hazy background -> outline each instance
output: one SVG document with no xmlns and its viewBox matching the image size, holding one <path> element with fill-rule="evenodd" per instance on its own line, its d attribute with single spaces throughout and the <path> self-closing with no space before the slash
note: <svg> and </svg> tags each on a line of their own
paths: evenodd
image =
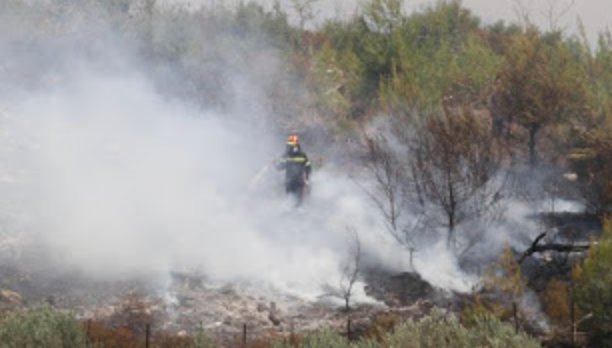
<svg viewBox="0 0 612 348">
<path fill-rule="evenodd" d="M 550 30 L 552 25 L 570 35 L 579 33 L 579 27 L 578 20 L 582 21 L 589 41 L 595 46 L 598 34 L 612 25 L 612 18 L 609 13 L 612 9 L 612 3 L 606 0 L 462 0 L 464 7 L 470 9 L 486 23 L 493 23 L 499 20 L 510 22 L 521 22 L 527 13 L 531 21 L 545 30 Z M 329 18 L 348 18 L 358 10 L 361 0 L 320 0 L 316 2 L 315 11 L 318 20 Z M 160 0 L 160 3 L 186 3 L 195 6 L 230 6 L 238 2 L 238 0 Z M 404 0 L 404 8 L 409 12 L 435 4 L 437 0 Z M 287 9 L 292 8 L 292 2 L 288 0 L 281 0 L 280 5 Z M 269 8 L 275 0 L 259 0 L 258 2 Z"/>
</svg>

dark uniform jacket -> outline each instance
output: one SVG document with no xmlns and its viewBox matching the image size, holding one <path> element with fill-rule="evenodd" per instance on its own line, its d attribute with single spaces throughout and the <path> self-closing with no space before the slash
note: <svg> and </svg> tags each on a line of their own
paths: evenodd
<svg viewBox="0 0 612 348">
<path fill-rule="evenodd" d="M 287 186 L 302 186 L 309 177 L 311 170 L 311 164 L 306 154 L 300 150 L 297 151 L 285 153 L 282 157 L 277 160 L 276 165 L 279 170 L 285 170 L 285 182 Z"/>
</svg>

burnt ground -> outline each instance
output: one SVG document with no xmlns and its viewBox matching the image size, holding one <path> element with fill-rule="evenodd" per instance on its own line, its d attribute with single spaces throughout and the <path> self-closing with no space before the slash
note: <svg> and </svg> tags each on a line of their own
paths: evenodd
<svg viewBox="0 0 612 348">
<path fill-rule="evenodd" d="M 119 280 L 93 280 L 80 271 L 59 271 L 39 260 L 30 263 L 24 258 L 19 262 L 4 259 L 0 261 L 0 311 L 48 305 L 73 312 L 79 319 L 99 321 L 115 327 L 119 326 L 152 324 L 152 330 L 174 333 L 192 333 L 202 328 L 216 339 L 235 339 L 242 335 L 245 325 L 250 337 L 302 333 L 325 328 L 346 332 L 347 322 L 351 320 L 353 331 L 359 332 L 370 326 L 379 314 L 391 313 L 403 319 L 421 317 L 434 307 L 453 312 L 459 312 L 467 296 L 435 288 L 413 272 L 391 272 L 380 269 L 366 269 L 362 274 L 366 293 L 373 301 L 366 303 L 353 303 L 349 312 L 344 311 L 342 299 L 323 295 L 315 299 L 304 299 L 255 284 L 243 283 L 219 284 L 201 275 L 185 272 L 177 272 L 162 278 L 152 276 Z M 526 259 L 522 267 L 531 280 L 530 285 L 536 291 L 544 285 L 534 281 L 571 270 L 571 262 L 562 255 L 547 257 L 535 255 Z M 560 240 L 578 240 L 567 237 L 564 231 L 585 231 L 584 223 L 589 227 L 585 239 L 602 229 L 591 217 L 566 214 L 561 216 L 548 217 L 561 232 Z"/>
<path fill-rule="evenodd" d="M 182 332 L 191 333 L 203 328 L 214 339 L 229 340 L 242 336 L 245 324 L 250 337 L 258 337 L 307 332 L 324 328 L 345 332 L 349 318 L 353 332 L 359 332 L 370 326 L 379 314 L 392 312 L 397 316 L 405 319 L 422 317 L 434 306 L 449 308 L 454 295 L 434 288 L 415 273 L 389 273 L 378 270 L 370 270 L 364 273 L 367 294 L 375 300 L 368 303 L 352 303 L 350 313 L 345 311 L 341 299 L 323 295 L 314 300 L 307 300 L 249 283 L 216 284 L 202 276 L 186 273 L 174 273 L 164 281 L 153 282 L 148 279 L 137 279 L 104 281 L 88 279 L 87 275 L 76 271 L 59 273 L 49 269 L 26 269 L 4 263 L 0 265 L 0 306 L 2 310 L 20 309 L 48 305 L 73 312 L 81 320 L 94 320 L 115 327 L 151 324 L 153 330 L 177 334 Z"/>
</svg>

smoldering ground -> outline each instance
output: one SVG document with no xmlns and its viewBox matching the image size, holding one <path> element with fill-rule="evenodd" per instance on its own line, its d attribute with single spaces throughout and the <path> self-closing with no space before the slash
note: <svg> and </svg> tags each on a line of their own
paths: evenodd
<svg viewBox="0 0 612 348">
<path fill-rule="evenodd" d="M 147 276 L 164 279 L 172 271 L 199 272 L 217 282 L 248 281 L 259 282 L 311 298 L 321 293 L 322 286 L 339 284 L 347 255 L 350 226 L 363 235 L 364 252 L 375 253 L 381 243 L 366 233 L 376 228 L 376 218 L 367 214 L 367 206 L 345 175 L 328 173 L 325 168 L 317 168 L 312 181 L 315 188 L 303 214 L 287 209 L 290 204 L 282 191 L 282 173 L 270 170 L 253 186 L 253 177 L 284 149 L 285 134 L 276 133 L 263 112 L 267 107 L 261 80 L 262 62 L 268 77 L 283 68 L 273 50 L 257 49 L 249 58 L 253 68 L 226 72 L 225 99 L 209 108 L 180 94 L 188 89 L 180 83 L 186 72 L 155 64 L 139 55 L 137 40 L 117 32 L 111 18 L 97 17 L 94 10 L 68 6 L 64 3 L 18 5 L 14 2 L 3 5 L 14 12 L 3 12 L 3 18 L 23 29 L 19 34 L 2 34 L 0 54 L 6 58 L 2 71 L 1 100 L 3 216 L 2 233 L 5 261 L 35 263 L 54 272 L 77 269 L 93 278 L 108 280 Z M 241 52 L 227 46 L 218 52 L 218 69 Z M 163 24 L 159 29 L 159 40 L 173 36 Z M 84 24 L 95 19 L 94 29 Z"/>
<path fill-rule="evenodd" d="M 181 26 L 170 17 L 157 17 L 152 40 L 160 47 L 172 47 L 180 37 L 188 53 L 181 62 L 153 62 L 142 53 L 139 31 L 121 32 L 124 21 L 139 21 L 138 12 L 120 18 L 89 8 L 67 6 L 70 2 L 30 5 L 1 14 L 3 21 L 20 28 L 19 32 L 4 30 L 0 40 L 0 55 L 6 58 L 0 73 L 0 106 L 4 110 L 0 121 L 2 234 L 4 251 L 14 260 L 33 260 L 51 269 L 79 269 L 94 278 L 112 280 L 139 276 L 163 278 L 173 271 L 197 272 L 219 282 L 251 281 L 313 299 L 330 286 L 337 286 L 343 279 L 344 264 L 349 261 L 352 231 L 358 232 L 364 255 L 364 261 L 398 271 L 410 270 L 410 255 L 384 232 L 384 221 L 352 174 L 328 161 L 314 169 L 312 192 L 303 211 L 292 211 L 284 194 L 281 174 L 269 166 L 271 161 L 283 151 L 285 136 L 268 116 L 275 97 L 267 89 L 278 84 L 294 92 L 296 100 L 304 88 L 281 75 L 286 68 L 275 50 L 255 42 L 210 46 L 201 27 Z M 416 254 L 414 268 L 436 286 L 468 292 L 474 280 L 459 269 L 457 259 L 440 244 L 422 246 Z M 212 71 L 201 80 L 221 79 L 224 83 L 217 89 L 196 85 L 190 75 Z M 259 181 L 252 181 L 264 166 L 270 167 Z M 201 63 L 207 70 L 197 70 Z"/>
</svg>

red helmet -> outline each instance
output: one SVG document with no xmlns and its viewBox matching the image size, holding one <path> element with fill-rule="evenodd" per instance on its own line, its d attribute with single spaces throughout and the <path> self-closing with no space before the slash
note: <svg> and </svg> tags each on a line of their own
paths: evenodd
<svg viewBox="0 0 612 348">
<path fill-rule="evenodd" d="M 299 145 L 300 141 L 298 136 L 296 135 L 292 135 L 288 137 L 287 145 L 289 145 L 294 146 Z"/>
</svg>

